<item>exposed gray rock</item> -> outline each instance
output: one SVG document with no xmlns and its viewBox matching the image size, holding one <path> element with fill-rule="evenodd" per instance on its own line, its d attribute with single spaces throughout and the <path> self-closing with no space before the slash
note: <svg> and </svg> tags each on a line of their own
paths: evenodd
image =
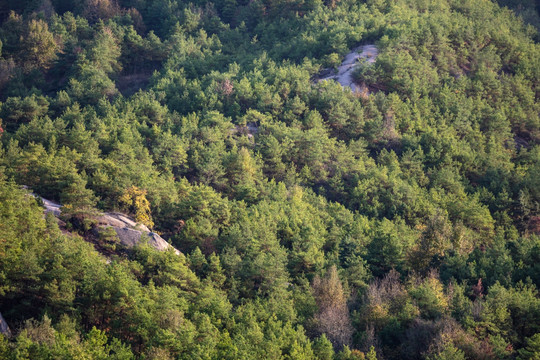
<svg viewBox="0 0 540 360">
<path fill-rule="evenodd" d="M 61 205 L 58 204 L 46 199 L 41 198 L 42 201 L 45 208 L 45 212 L 48 213 L 48 212 L 52 212 L 54 216 L 59 217 L 61 213 Z"/>
<path fill-rule="evenodd" d="M 138 223 L 124 214 L 114 212 L 109 213 L 104 213 L 96 217 L 97 222 L 97 226 L 96 230 L 99 235 L 100 229 L 111 227 L 115 230 L 121 244 L 129 248 L 133 247 L 146 237 L 149 244 L 158 250 L 163 251 L 167 250 L 169 248 L 173 248 L 176 254 L 181 254 L 178 250 L 173 247 L 159 235 L 151 231 L 144 224 Z M 32 195 L 41 199 L 46 213 L 51 212 L 58 218 L 61 214 L 61 205 L 50 200 L 45 199 L 33 194 Z"/>
<path fill-rule="evenodd" d="M 102 225 L 96 230 L 107 228 L 113 228 L 117 235 L 119 240 L 122 245 L 128 248 L 132 248 L 142 241 L 146 239 L 151 246 L 160 251 L 164 251 L 170 248 L 174 249 L 177 254 L 181 254 L 178 250 L 173 248 L 173 247 L 156 233 L 149 231 L 143 231 L 136 229 L 128 227 L 123 227 L 113 226 L 111 223 L 106 225 Z"/>
<path fill-rule="evenodd" d="M 144 224 L 137 223 L 125 215 L 120 213 L 113 212 L 111 213 L 106 213 L 102 215 L 97 217 L 98 224 L 109 225 L 116 227 L 126 227 L 140 230 L 146 232 L 151 232 Z"/>
<path fill-rule="evenodd" d="M 3 334 L 8 337 L 11 337 L 11 332 L 9 327 L 6 322 L 1 313 L 0 314 L 0 333 Z"/>
<path fill-rule="evenodd" d="M 338 68 L 336 73 L 335 71 L 329 74 L 327 70 L 323 70 L 324 75 L 318 81 L 329 80 L 335 80 L 341 84 L 343 88 L 348 87 L 354 92 L 365 90 L 362 86 L 355 83 L 353 79 L 352 75 L 357 64 L 357 59 L 365 59 L 366 62 L 371 64 L 375 62 L 378 54 L 378 50 L 375 45 L 364 45 L 356 48 L 346 55 L 342 63 Z"/>
</svg>

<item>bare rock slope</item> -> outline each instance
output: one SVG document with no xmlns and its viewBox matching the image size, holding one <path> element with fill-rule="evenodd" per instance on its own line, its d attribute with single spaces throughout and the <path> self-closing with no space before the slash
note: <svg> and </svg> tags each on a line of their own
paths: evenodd
<svg viewBox="0 0 540 360">
<path fill-rule="evenodd" d="M 136 222 L 124 214 L 113 212 L 109 213 L 103 213 L 96 218 L 97 222 L 96 231 L 110 227 L 115 231 L 121 244 L 129 248 L 131 248 L 138 244 L 142 239 L 146 238 L 149 244 L 158 250 L 164 251 L 172 247 L 176 253 L 181 254 L 178 250 L 174 248 L 160 236 L 149 229 L 144 225 Z M 41 197 L 46 213 L 50 212 L 57 217 L 61 215 L 61 205 L 52 201 L 42 198 Z"/>
</svg>

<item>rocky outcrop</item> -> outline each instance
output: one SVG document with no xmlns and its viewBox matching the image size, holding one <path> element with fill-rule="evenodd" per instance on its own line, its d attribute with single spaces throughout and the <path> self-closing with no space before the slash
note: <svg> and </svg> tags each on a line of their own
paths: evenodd
<svg viewBox="0 0 540 360">
<path fill-rule="evenodd" d="M 325 70 L 319 81 L 328 80 L 335 80 L 341 84 L 344 88 L 349 87 L 354 92 L 364 91 L 363 86 L 355 83 L 352 75 L 359 59 L 365 59 L 366 62 L 371 64 L 375 62 L 379 51 L 375 45 L 364 45 L 356 48 L 346 55 L 341 65 L 337 68 L 337 72 L 333 71 Z"/>
<path fill-rule="evenodd" d="M 156 233 L 149 230 L 145 225 L 137 223 L 132 220 L 125 215 L 117 213 L 104 213 L 98 220 L 97 231 L 110 227 L 114 229 L 118 237 L 120 244 L 128 248 L 131 248 L 146 239 L 151 246 L 160 251 L 164 251 L 170 248 L 174 249 L 176 254 L 180 254 L 180 251 L 176 249 Z"/>
<path fill-rule="evenodd" d="M 149 244 L 158 250 L 164 251 L 172 247 L 178 255 L 181 253 L 160 236 L 149 229 L 144 224 L 138 223 L 126 215 L 115 212 L 110 213 L 103 213 L 96 217 L 97 224 L 94 230 L 97 235 L 103 230 L 107 228 L 113 228 L 117 235 L 120 244 L 128 248 L 132 248 L 143 240 L 148 240 Z M 61 214 L 61 205 L 50 200 L 40 198 L 45 209 L 45 213 L 51 212 L 58 218 Z"/>
<path fill-rule="evenodd" d="M 41 199 L 46 213 L 50 212 L 53 213 L 54 216 L 59 217 L 61 213 L 61 205 L 53 202 L 49 200 L 42 198 Z"/>
<path fill-rule="evenodd" d="M 0 333 L 8 337 L 11 337 L 11 332 L 9 327 L 6 322 L 1 313 L 0 314 Z"/>
<path fill-rule="evenodd" d="M 144 224 L 138 223 L 134 221 L 130 218 L 124 214 L 119 213 L 115 212 L 105 213 L 95 218 L 97 219 L 98 225 L 108 225 L 114 227 L 124 227 L 131 228 L 139 230 L 143 232 L 151 232 Z"/>
<path fill-rule="evenodd" d="M 133 247 L 143 240 L 147 240 L 149 244 L 158 250 L 164 251 L 172 247 L 178 255 L 180 252 L 176 249 L 175 249 L 157 233 L 153 232 L 145 225 L 134 221 L 124 214 L 113 212 L 111 213 L 105 213 L 95 219 L 98 221 L 97 230 L 108 228 L 113 228 L 117 235 L 119 240 L 122 245 L 129 248 Z"/>
<path fill-rule="evenodd" d="M 166 250 L 172 246 L 157 234 L 153 232 L 147 232 L 127 227 L 118 227 L 107 225 L 103 225 L 97 228 L 98 232 L 103 229 L 112 227 L 116 233 L 121 244 L 127 248 L 131 248 L 135 246 L 143 240 L 147 240 L 149 244 L 156 249 L 162 251 Z M 181 253 L 178 250 L 174 249 L 177 254 Z"/>
</svg>

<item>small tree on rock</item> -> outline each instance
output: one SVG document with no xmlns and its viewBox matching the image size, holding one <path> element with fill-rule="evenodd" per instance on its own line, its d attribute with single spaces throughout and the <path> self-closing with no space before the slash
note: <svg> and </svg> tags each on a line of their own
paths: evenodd
<svg viewBox="0 0 540 360">
<path fill-rule="evenodd" d="M 88 231 L 93 223 L 92 217 L 98 213 L 95 208 L 97 200 L 92 190 L 86 188 L 86 181 L 80 176 L 76 176 L 73 180 L 61 194 L 62 210 L 62 217 L 67 221 L 71 223 L 74 227 L 84 231 Z"/>
</svg>

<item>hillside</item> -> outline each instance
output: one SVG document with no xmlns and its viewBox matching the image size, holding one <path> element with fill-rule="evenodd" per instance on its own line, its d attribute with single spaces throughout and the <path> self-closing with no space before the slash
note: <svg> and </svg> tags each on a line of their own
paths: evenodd
<svg viewBox="0 0 540 360">
<path fill-rule="evenodd" d="M 386 360 L 539 359 L 540 353 L 540 52 L 537 5 L 525 0 L 207 0 L 0 0 L 0 359 L 250 359 Z"/>
</svg>

